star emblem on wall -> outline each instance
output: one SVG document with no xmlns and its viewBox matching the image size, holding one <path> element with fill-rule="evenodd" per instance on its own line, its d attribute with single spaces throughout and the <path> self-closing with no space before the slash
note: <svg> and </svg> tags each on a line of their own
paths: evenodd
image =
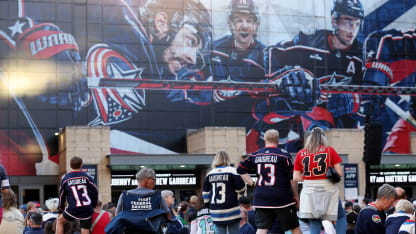
<svg viewBox="0 0 416 234">
<path fill-rule="evenodd" d="M 23 21 L 21 24 L 19 20 L 17 20 L 13 26 L 8 27 L 9 29 L 10 31 L 11 29 L 11 36 L 13 37 L 16 33 L 21 34 L 23 32 L 22 29 L 25 24 Z"/>
</svg>

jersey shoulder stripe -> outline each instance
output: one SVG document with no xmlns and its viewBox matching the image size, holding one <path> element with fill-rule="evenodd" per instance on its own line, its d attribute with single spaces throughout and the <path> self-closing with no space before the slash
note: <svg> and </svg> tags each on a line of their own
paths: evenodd
<svg viewBox="0 0 416 234">
<path fill-rule="evenodd" d="M 207 175 L 218 174 L 227 173 L 235 175 L 239 175 L 238 174 L 236 170 L 236 168 L 227 166 L 228 167 L 218 167 L 211 170 Z"/>
</svg>

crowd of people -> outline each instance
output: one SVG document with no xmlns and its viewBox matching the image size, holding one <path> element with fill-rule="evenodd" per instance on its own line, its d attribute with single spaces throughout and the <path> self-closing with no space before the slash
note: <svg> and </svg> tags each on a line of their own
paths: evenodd
<svg viewBox="0 0 416 234">
<path fill-rule="evenodd" d="M 338 176 L 342 176 L 341 159 L 335 149 L 328 145 L 324 130 L 316 126 L 309 134 L 304 149 L 299 151 L 294 161 L 286 151 L 278 147 L 279 132 L 273 129 L 267 130 L 264 135 L 265 147 L 248 156 L 236 167 L 231 166 L 229 155 L 224 151 L 218 152 L 214 158 L 211 170 L 207 173 L 202 188 L 202 193 L 191 196 L 188 201 L 183 201 L 176 205 L 175 195 L 171 190 L 155 191 L 156 173 L 152 168 L 142 168 L 136 175 L 138 188 L 122 192 L 116 205 L 110 202 L 104 205 L 98 199 L 98 190 L 92 177 L 81 171 L 82 159 L 76 156 L 70 159 L 71 171 L 63 176 L 60 185 L 59 197 L 46 200 L 42 209 L 38 201 L 32 201 L 17 207 L 17 197 L 11 189 L 5 172 L 2 177 L 2 199 L 0 233 L 22 233 L 26 234 L 51 233 L 95 233 L 154 233 L 187 234 L 214 233 L 218 234 L 289 233 L 333 234 L 334 233 L 415 234 L 415 220 L 416 200 L 412 202 L 408 199 L 404 189 L 385 184 L 379 187 L 374 201 L 363 199 L 362 204 L 350 201 L 341 202 L 337 182 L 328 178 L 327 172 L 331 166 Z M 247 187 L 252 187 L 254 191 L 253 200 L 247 196 Z M 250 174 L 258 174 L 254 181 Z M 303 188 L 297 188 L 300 181 Z"/>
</svg>

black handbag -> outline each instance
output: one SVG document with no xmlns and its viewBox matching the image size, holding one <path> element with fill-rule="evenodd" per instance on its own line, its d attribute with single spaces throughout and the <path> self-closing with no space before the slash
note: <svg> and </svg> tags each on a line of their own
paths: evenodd
<svg viewBox="0 0 416 234">
<path fill-rule="evenodd" d="M 331 182 L 335 184 L 339 182 L 340 182 L 341 178 L 339 174 L 336 171 L 334 167 L 329 167 L 327 168 L 326 179 L 327 177 L 330 181 Z M 329 163 L 330 161 L 330 155 L 328 152 L 329 158 Z"/>
<path fill-rule="evenodd" d="M 331 182 L 335 184 L 336 183 L 340 182 L 341 178 L 337 172 L 336 172 L 335 168 L 331 167 L 328 167 L 326 176 L 330 181 Z"/>
</svg>

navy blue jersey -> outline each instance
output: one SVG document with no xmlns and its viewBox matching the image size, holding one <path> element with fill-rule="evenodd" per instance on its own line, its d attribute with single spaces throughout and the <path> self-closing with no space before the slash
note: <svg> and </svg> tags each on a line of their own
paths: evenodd
<svg viewBox="0 0 416 234">
<path fill-rule="evenodd" d="M 265 63 L 266 75 L 270 75 L 286 65 L 300 66 L 312 72 L 316 78 L 320 78 L 322 83 L 335 82 L 332 84 L 347 84 L 352 82 L 357 83 L 361 80 L 362 60 L 362 45 L 357 40 L 348 48 L 344 50 L 338 50 L 334 49 L 331 43 L 332 31 L 326 30 L 319 30 L 312 34 L 305 34 L 301 32 L 291 41 L 271 46 L 266 49 Z M 335 81 L 330 79 L 335 73 Z"/>
<path fill-rule="evenodd" d="M 264 78 L 263 56 L 264 57 L 263 51 L 265 47 L 260 41 L 256 40 L 249 49 L 242 51 L 235 49 L 234 44 L 234 39 L 232 35 L 227 35 L 213 42 L 213 48 L 211 62 L 212 75 L 214 80 L 224 80 L 231 79 L 232 81 L 247 82 L 258 82 Z"/>
<path fill-rule="evenodd" d="M 279 70 L 286 66 L 298 66 L 309 71 L 321 84 L 336 85 L 343 85 L 355 83 L 359 83 L 362 77 L 362 46 L 357 40 L 348 48 L 344 50 L 338 50 L 334 49 L 331 43 L 332 32 L 328 30 L 319 30 L 313 34 L 308 35 L 301 32 L 291 41 L 283 43 L 279 43 L 266 49 L 264 61 L 266 77 L 273 79 L 280 75 Z M 330 127 L 354 127 L 356 123 L 355 118 L 360 118 L 357 116 L 350 116 L 359 110 L 359 95 L 339 94 L 335 95 L 321 94 L 315 109 L 310 113 L 305 114 L 302 120 L 305 129 L 312 128 L 314 124 L 325 128 Z M 281 103 L 278 108 L 272 108 L 277 113 L 286 116 L 290 115 L 290 108 L 284 108 Z"/>
<path fill-rule="evenodd" d="M 258 178 L 254 195 L 253 207 L 262 208 L 280 208 L 295 204 L 293 192 L 291 186 L 291 182 L 293 174 L 293 163 L 290 154 L 285 150 L 275 147 L 267 147 L 259 150 L 248 157 L 245 161 L 241 162 L 237 170 L 238 174 L 247 174 L 252 170 L 256 170 Z"/>
<path fill-rule="evenodd" d="M 357 220 L 355 228 L 355 234 L 384 234 L 385 232 L 385 216 L 379 212 L 375 206 L 370 203 L 369 205 L 361 210 L 357 218 Z"/>
<path fill-rule="evenodd" d="M 10 188 L 9 180 L 5 169 L 3 165 L 0 164 L 0 178 L 1 182 L 0 186 L 0 190 L 1 192 L 1 190 Z M 4 206 L 2 206 L 2 202 L 1 195 L 2 194 L 0 191 L 0 204 L 0 208 Z"/>
<path fill-rule="evenodd" d="M 98 191 L 94 180 L 91 176 L 84 172 L 78 171 L 71 171 L 63 176 L 60 185 L 59 197 L 60 201 L 59 206 L 59 210 L 61 211 L 65 210 L 67 214 L 75 218 L 80 219 L 88 219 L 93 214 L 94 210 L 93 210 L 96 205 L 98 197 Z M 65 204 L 66 200 L 68 205 L 65 209 Z"/>
<path fill-rule="evenodd" d="M 207 175 L 204 181 L 202 196 L 205 204 L 209 203 L 210 212 L 214 223 L 217 224 L 226 224 L 240 221 L 240 208 L 238 200 L 238 193 L 244 192 L 246 187 L 244 182 L 240 175 L 237 173 L 235 168 L 227 166 L 223 166 L 212 169 Z"/>
</svg>

